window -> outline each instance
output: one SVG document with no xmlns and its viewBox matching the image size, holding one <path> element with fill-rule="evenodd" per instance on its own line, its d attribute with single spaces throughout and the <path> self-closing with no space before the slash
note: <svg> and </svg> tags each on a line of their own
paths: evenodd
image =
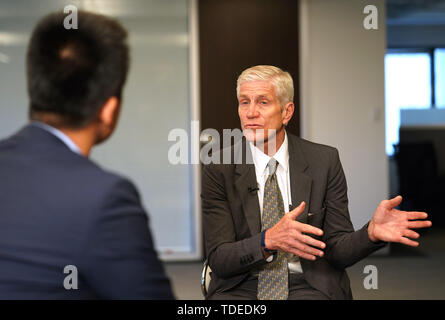
<svg viewBox="0 0 445 320">
<path fill-rule="evenodd" d="M 429 108 L 431 105 L 431 97 L 432 93 L 431 82 L 431 58 L 429 53 L 425 52 L 395 52 L 391 53 L 387 53 L 385 59 L 385 88 L 386 120 L 386 153 L 391 156 L 394 152 L 393 144 L 397 144 L 399 140 L 400 114 L 400 109 L 405 108 Z"/>
<path fill-rule="evenodd" d="M 445 108 L 445 48 L 428 48 L 424 49 L 389 49 L 385 57 L 385 94 L 386 116 L 386 154 L 393 155 L 394 151 L 393 144 L 399 143 L 400 111 L 402 109 Z"/>
<path fill-rule="evenodd" d="M 435 103 L 437 108 L 445 108 L 445 49 L 442 48 L 434 50 L 434 65 L 435 93 Z"/>
</svg>

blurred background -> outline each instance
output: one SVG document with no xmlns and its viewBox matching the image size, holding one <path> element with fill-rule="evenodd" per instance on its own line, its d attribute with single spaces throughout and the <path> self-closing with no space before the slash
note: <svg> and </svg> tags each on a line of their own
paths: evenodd
<svg viewBox="0 0 445 320">
<path fill-rule="evenodd" d="M 93 160 L 132 179 L 137 185 L 149 214 L 156 245 L 174 286 L 176 296 L 181 299 L 202 299 L 200 280 L 204 252 L 201 226 L 199 165 L 171 165 L 168 160 L 168 151 L 175 142 L 167 139 L 172 129 L 181 128 L 189 134 L 188 155 L 190 159 L 198 153 L 198 134 L 193 134 L 191 120 L 200 121 L 199 130 L 214 128 L 221 132 L 225 128 L 239 128 L 235 87 L 237 77 L 244 69 L 257 64 L 272 64 L 290 72 L 294 78 L 296 112 L 288 130 L 306 139 L 338 148 L 347 179 L 351 218 L 355 228 L 360 228 L 369 220 L 380 201 L 401 194 L 404 198 L 401 209 L 427 211 L 433 222 L 433 228 L 421 232 L 421 245 L 415 249 L 392 244 L 348 269 L 355 299 L 445 299 L 445 291 L 440 284 L 445 280 L 442 270 L 445 263 L 445 213 L 441 201 L 445 193 L 445 0 L 206 0 L 0 0 L 0 139 L 11 135 L 27 122 L 28 97 L 26 93 L 25 60 L 27 43 L 33 27 L 42 16 L 70 4 L 117 18 L 129 30 L 132 62 L 124 97 L 124 107 L 118 129 L 110 140 L 93 151 Z M 363 285 L 365 265 L 376 265 L 378 272 L 378 290 L 366 290 Z M 377 28 L 368 30 L 363 25 L 368 14 L 363 11 L 368 4 L 376 7 L 377 15 L 373 22 Z"/>
</svg>

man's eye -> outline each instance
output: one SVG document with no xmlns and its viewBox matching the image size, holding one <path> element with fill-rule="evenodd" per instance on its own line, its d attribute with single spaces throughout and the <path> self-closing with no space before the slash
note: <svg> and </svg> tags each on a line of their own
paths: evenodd
<svg viewBox="0 0 445 320">
<path fill-rule="evenodd" d="M 261 101 L 260 103 L 263 105 L 267 105 L 268 103 L 268 101 Z"/>
</svg>

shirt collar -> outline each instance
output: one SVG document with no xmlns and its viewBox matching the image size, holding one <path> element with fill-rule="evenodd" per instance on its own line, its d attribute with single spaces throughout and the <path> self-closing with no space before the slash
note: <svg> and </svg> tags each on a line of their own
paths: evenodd
<svg viewBox="0 0 445 320">
<path fill-rule="evenodd" d="M 50 133 L 58 138 L 72 151 L 76 153 L 81 155 L 81 152 L 79 148 L 69 137 L 59 130 L 42 122 L 38 121 L 32 121 L 32 123 L 31 124 L 36 126 Z"/>
<path fill-rule="evenodd" d="M 266 170 L 271 157 L 265 154 L 262 150 L 257 147 L 251 142 L 249 140 L 249 143 L 253 157 L 253 159 L 255 166 L 260 173 L 264 174 Z M 289 166 L 289 162 L 288 143 L 287 133 L 285 130 L 285 137 L 283 143 L 279 149 L 273 157 L 279 164 L 287 174 Z"/>
</svg>

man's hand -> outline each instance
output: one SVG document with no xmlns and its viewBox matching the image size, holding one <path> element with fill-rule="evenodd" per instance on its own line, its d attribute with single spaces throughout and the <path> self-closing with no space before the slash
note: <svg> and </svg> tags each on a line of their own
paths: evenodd
<svg viewBox="0 0 445 320">
<path fill-rule="evenodd" d="M 323 235 L 323 231 L 310 225 L 301 223 L 294 220 L 304 211 L 305 205 L 303 201 L 299 206 L 290 212 L 284 215 L 282 219 L 277 224 L 266 231 L 265 236 L 265 246 L 270 250 L 278 250 L 288 252 L 308 260 L 315 260 L 317 256 L 321 257 L 325 254 L 322 251 L 312 247 L 317 247 L 323 249 L 327 246 L 324 243 L 302 233 L 313 234 L 319 236 Z"/>
<path fill-rule="evenodd" d="M 390 200 L 386 200 L 382 201 L 376 210 L 372 219 L 368 227 L 368 234 L 371 241 L 377 242 L 378 240 L 388 242 L 398 242 L 406 245 L 415 247 L 419 245 L 419 243 L 408 238 L 416 239 L 421 235 L 410 229 L 430 227 L 432 225 L 431 221 L 411 221 L 413 220 L 426 219 L 428 215 L 424 212 L 414 212 L 401 211 L 394 208 L 400 204 L 402 200 L 402 196 L 398 196 Z"/>
</svg>

